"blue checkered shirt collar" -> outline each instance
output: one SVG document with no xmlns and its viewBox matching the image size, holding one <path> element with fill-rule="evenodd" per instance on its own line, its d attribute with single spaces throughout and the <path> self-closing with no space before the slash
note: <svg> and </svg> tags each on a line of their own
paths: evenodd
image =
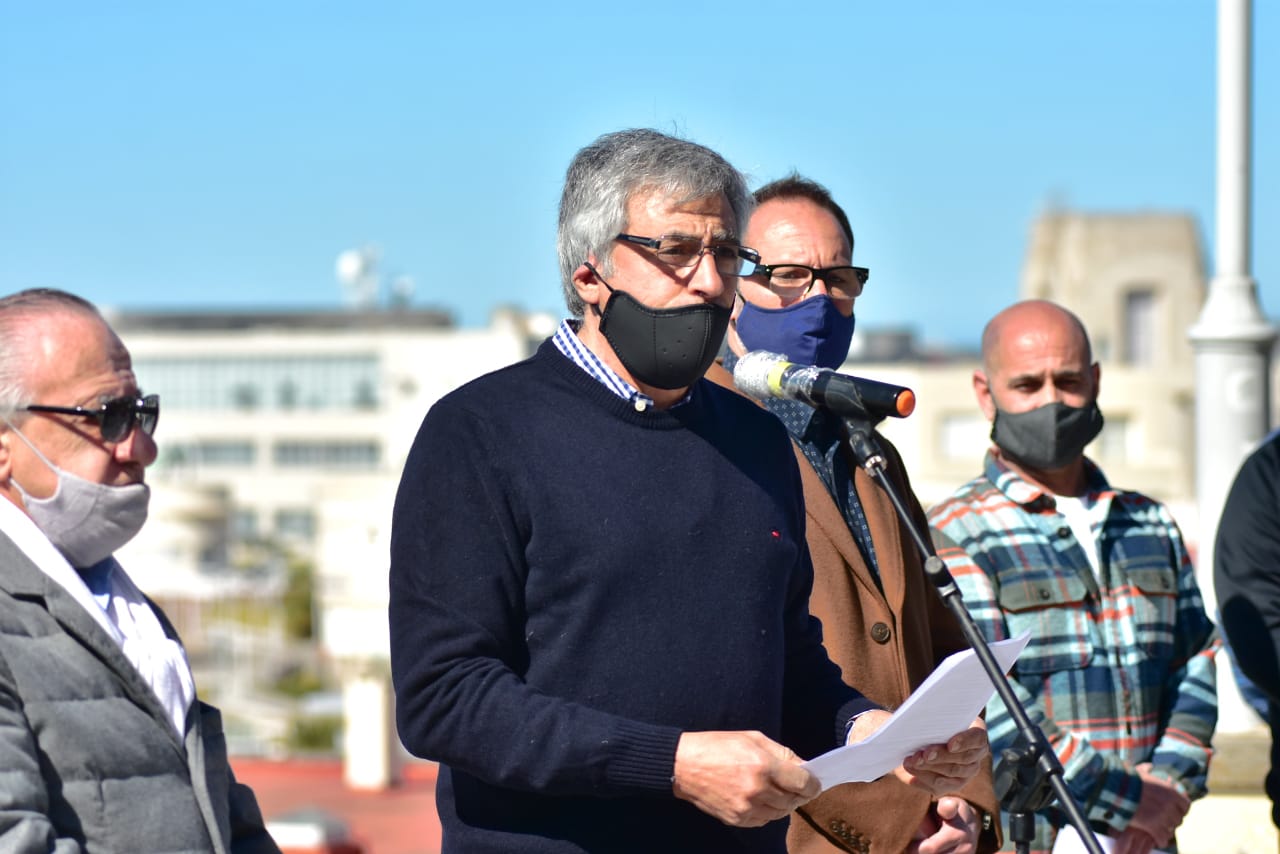
<svg viewBox="0 0 1280 854">
<path fill-rule="evenodd" d="M 619 397 L 630 402 L 641 412 L 654 407 L 654 400 L 621 377 L 583 344 L 577 333 L 581 323 L 581 319 L 571 318 L 562 321 L 552 338 L 552 342 L 563 355 Z M 689 402 L 693 388 L 671 407 L 673 408 Z"/>
</svg>

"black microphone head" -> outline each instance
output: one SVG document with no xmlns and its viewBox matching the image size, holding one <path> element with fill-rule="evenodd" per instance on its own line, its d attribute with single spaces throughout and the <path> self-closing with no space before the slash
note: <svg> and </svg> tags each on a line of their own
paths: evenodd
<svg viewBox="0 0 1280 854">
<path fill-rule="evenodd" d="M 735 384 L 739 390 L 756 399 L 765 399 L 778 396 L 779 389 L 770 383 L 770 375 L 775 375 L 789 363 L 783 355 L 759 350 L 747 353 L 737 360 L 733 374 Z"/>
</svg>

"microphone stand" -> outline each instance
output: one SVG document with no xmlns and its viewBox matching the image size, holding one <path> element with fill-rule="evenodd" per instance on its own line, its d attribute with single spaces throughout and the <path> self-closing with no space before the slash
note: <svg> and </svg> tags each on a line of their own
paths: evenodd
<svg viewBox="0 0 1280 854">
<path fill-rule="evenodd" d="M 871 421 L 863 418 L 844 417 L 843 422 L 848 434 L 848 445 L 856 461 L 886 493 L 924 560 L 925 572 L 946 605 L 956 617 L 965 636 L 1016 723 L 1019 733 L 1014 747 L 1003 750 L 994 780 L 996 792 L 1009 816 L 1009 834 L 1019 853 L 1028 854 L 1034 834 L 1034 814 L 1052 803 L 1055 795 L 1090 854 L 1104 854 L 1081 809 L 1066 787 L 1062 766 L 1040 728 L 1031 721 L 964 604 L 959 590 L 944 563 L 936 554 L 931 541 L 918 527 L 897 490 L 887 476 L 886 462 L 874 438 Z"/>
</svg>

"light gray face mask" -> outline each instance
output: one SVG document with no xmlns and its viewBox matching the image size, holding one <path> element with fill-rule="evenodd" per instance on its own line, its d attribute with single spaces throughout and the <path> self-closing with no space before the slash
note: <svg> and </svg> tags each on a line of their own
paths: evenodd
<svg viewBox="0 0 1280 854">
<path fill-rule="evenodd" d="M 29 516 L 73 567 L 82 568 L 94 565 L 112 554 L 136 535 L 147 519 L 150 491 L 145 483 L 113 486 L 92 482 L 57 467 L 6 418 L 12 431 L 57 475 L 58 485 L 53 495 L 44 499 L 34 498 L 14 479 L 10 478 L 22 496 Z"/>
</svg>

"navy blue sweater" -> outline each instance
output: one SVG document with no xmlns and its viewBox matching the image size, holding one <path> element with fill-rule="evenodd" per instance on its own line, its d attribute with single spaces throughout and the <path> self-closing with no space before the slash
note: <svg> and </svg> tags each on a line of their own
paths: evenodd
<svg viewBox="0 0 1280 854">
<path fill-rule="evenodd" d="M 701 380 L 688 403 L 672 410 L 638 412 L 560 354 L 548 340 L 531 359 L 482 377 L 443 398 L 428 412 L 406 463 L 395 505 L 391 549 L 391 650 L 400 737 L 411 753 L 443 763 L 437 797 L 447 852 L 783 851 L 785 821 L 750 830 L 728 828 L 671 794 L 676 743 L 684 730 L 758 730 L 808 756 L 836 746 L 849 715 L 873 706 L 843 683 L 821 644 L 821 630 L 806 608 L 812 580 L 798 471 L 783 426 L 751 401 Z"/>
</svg>

